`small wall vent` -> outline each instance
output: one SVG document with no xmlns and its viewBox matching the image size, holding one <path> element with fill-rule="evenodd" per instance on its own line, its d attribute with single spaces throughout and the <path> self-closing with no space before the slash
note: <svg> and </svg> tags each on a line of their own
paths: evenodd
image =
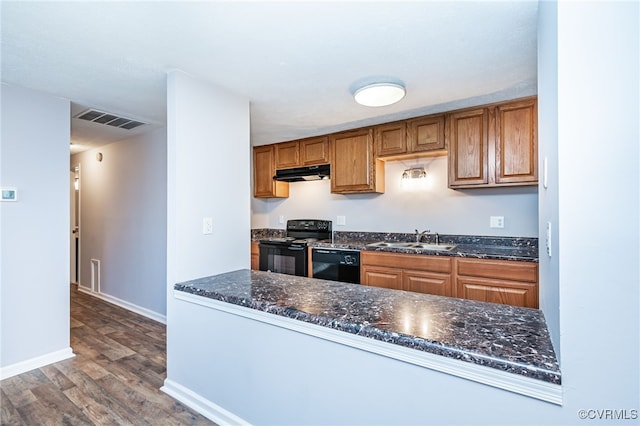
<svg viewBox="0 0 640 426">
<path fill-rule="evenodd" d="M 122 117 L 92 109 L 90 109 L 76 115 L 74 118 L 93 122 L 123 129 L 130 130 L 145 124 L 147 124 L 142 122 Z"/>
</svg>

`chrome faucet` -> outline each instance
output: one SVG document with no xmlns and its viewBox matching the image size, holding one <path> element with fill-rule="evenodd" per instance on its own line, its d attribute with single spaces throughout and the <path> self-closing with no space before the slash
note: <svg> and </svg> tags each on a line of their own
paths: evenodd
<svg viewBox="0 0 640 426">
<path fill-rule="evenodd" d="M 423 236 L 431 232 L 430 230 L 426 230 L 421 232 L 419 232 L 417 228 L 415 231 L 416 237 L 416 243 L 420 243 Z"/>
</svg>

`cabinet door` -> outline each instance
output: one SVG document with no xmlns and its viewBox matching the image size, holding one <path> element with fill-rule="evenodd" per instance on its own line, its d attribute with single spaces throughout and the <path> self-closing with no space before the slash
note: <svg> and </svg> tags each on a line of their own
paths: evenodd
<svg viewBox="0 0 640 426">
<path fill-rule="evenodd" d="M 325 164 L 329 163 L 329 146 L 328 137 L 324 136 L 323 137 L 306 139 L 300 141 L 300 164 L 306 166 L 306 165 Z"/>
<path fill-rule="evenodd" d="M 259 242 L 251 242 L 251 269 L 254 270 L 259 270 Z"/>
<path fill-rule="evenodd" d="M 488 110 L 483 108 L 447 114 L 447 140 L 449 164 L 449 187 L 488 184 Z"/>
<path fill-rule="evenodd" d="M 445 150 L 445 116 L 442 115 L 424 117 L 408 121 L 408 152 L 417 152 Z"/>
<path fill-rule="evenodd" d="M 376 126 L 374 129 L 374 137 L 376 148 L 376 155 L 382 157 L 392 155 L 407 154 L 406 126 L 406 122 L 400 122 Z"/>
<path fill-rule="evenodd" d="M 414 271 L 403 271 L 403 289 L 409 291 L 452 297 L 453 293 L 451 278 L 450 274 L 442 274 L 426 272 Z"/>
<path fill-rule="evenodd" d="M 372 266 L 361 266 L 361 284 L 366 285 L 392 289 L 402 290 L 403 286 L 402 277 L 402 271 L 398 269 Z"/>
<path fill-rule="evenodd" d="M 254 197 L 288 197 L 289 193 L 289 183 L 276 181 L 272 180 L 275 173 L 275 147 L 271 145 L 254 147 L 253 153 L 254 155 L 253 161 L 254 181 Z"/>
<path fill-rule="evenodd" d="M 537 103 L 536 99 L 525 100 L 498 105 L 496 109 L 496 147 L 496 183 L 524 183 L 529 182 L 534 184 L 538 181 L 537 142 Z"/>
<path fill-rule="evenodd" d="M 330 139 L 331 159 L 331 193 L 351 193 L 384 192 L 384 168 L 382 164 L 378 164 L 373 154 L 373 130 L 369 128 L 332 135 Z"/>
<path fill-rule="evenodd" d="M 291 142 L 287 142 L 275 144 L 275 153 L 276 169 L 284 169 L 288 168 L 297 167 L 300 165 L 299 156 L 299 141 L 293 141 Z"/>
<path fill-rule="evenodd" d="M 458 277 L 457 282 L 457 297 L 474 300 L 512 305 L 521 307 L 538 308 L 538 289 L 536 284 L 512 281 L 505 281 L 492 279 L 469 277 Z"/>
</svg>

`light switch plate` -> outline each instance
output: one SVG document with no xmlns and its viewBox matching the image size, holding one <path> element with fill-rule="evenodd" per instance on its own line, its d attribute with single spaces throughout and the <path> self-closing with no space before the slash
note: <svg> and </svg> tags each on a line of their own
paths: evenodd
<svg viewBox="0 0 640 426">
<path fill-rule="evenodd" d="M 552 255 L 552 251 L 551 247 L 552 241 L 551 243 L 552 236 L 552 232 L 551 228 L 552 228 L 551 222 L 547 222 L 546 231 L 546 248 L 547 254 L 550 258 Z"/>
<path fill-rule="evenodd" d="M 213 221 L 212 217 L 206 217 L 204 218 L 203 219 L 203 234 L 208 235 L 208 234 L 212 234 L 213 230 Z"/>
<path fill-rule="evenodd" d="M 342 226 L 346 225 L 346 216 L 342 216 L 340 215 L 338 216 L 337 217 L 337 225 Z"/>
</svg>

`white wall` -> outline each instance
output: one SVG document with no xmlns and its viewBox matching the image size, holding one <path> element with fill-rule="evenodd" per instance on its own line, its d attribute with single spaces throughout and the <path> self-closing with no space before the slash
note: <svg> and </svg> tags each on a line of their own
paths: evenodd
<svg viewBox="0 0 640 426">
<path fill-rule="evenodd" d="M 73 167 L 80 164 L 81 184 L 80 208 L 81 270 L 80 285 L 87 289 L 91 289 L 91 259 L 100 260 L 100 289 L 95 289 L 101 295 L 114 298 L 139 312 L 147 310 L 149 316 L 162 320 L 166 312 L 166 129 L 159 129 L 154 131 L 74 155 L 71 161 Z M 103 153 L 103 159 L 100 163 L 95 157 L 98 152 Z"/>
<path fill-rule="evenodd" d="M 539 174 L 540 178 L 539 193 L 539 227 L 541 236 L 539 242 L 540 307 L 544 313 L 556 353 L 560 355 L 559 291 L 558 220 L 558 88 L 557 7 L 555 2 L 540 2 L 538 13 L 538 86 L 539 124 L 538 128 L 539 142 Z M 550 222 L 552 238 L 550 242 L 551 256 L 547 253 L 546 228 Z M 547 164 L 547 179 L 545 188 L 544 178 L 545 160 Z"/>
<path fill-rule="evenodd" d="M 252 228 L 285 228 L 278 222 L 281 215 L 284 219 L 319 218 L 333 220 L 335 231 L 408 232 L 427 229 L 443 234 L 538 237 L 538 192 L 536 187 L 493 188 L 464 190 L 447 189 L 447 157 L 437 157 L 424 159 L 387 162 L 385 170 L 386 189 L 384 194 L 339 195 L 330 193 L 330 181 L 295 182 L 290 184 L 290 197 L 286 199 L 252 199 Z M 403 169 L 424 165 L 428 175 L 427 187 L 418 191 L 408 191 L 401 188 L 400 182 Z M 489 227 L 489 216 L 505 216 L 505 227 L 501 229 Z M 346 225 L 339 227 L 336 223 L 336 215 L 346 215 Z"/>
<path fill-rule="evenodd" d="M 169 72 L 167 99 L 168 124 L 167 243 L 167 377 L 180 382 L 186 372 L 197 368 L 190 360 L 189 348 L 175 344 L 175 336 L 191 331 L 176 328 L 171 318 L 175 302 L 172 295 L 173 285 L 178 282 L 243 268 L 250 268 L 250 189 L 249 101 L 208 83 L 197 80 L 179 71 Z M 203 217 L 213 217 L 213 234 L 203 235 Z"/>
<path fill-rule="evenodd" d="M 0 326 L 0 377 L 8 377 L 72 355 L 69 340 L 69 208 L 69 171 L 70 109 L 69 101 L 2 83 L 1 104 L 0 185 L 16 187 L 19 191 L 17 202 L 4 202 L 0 204 L 1 281 L 0 286 L 1 321 Z"/>
<path fill-rule="evenodd" d="M 577 422 L 577 409 L 613 408 L 640 409 L 640 364 L 639 360 L 640 330 L 640 181 L 639 122 L 640 2 L 558 2 L 558 184 L 559 294 L 561 366 L 565 391 L 566 420 Z M 547 86 L 542 80 L 541 89 Z"/>
</svg>

